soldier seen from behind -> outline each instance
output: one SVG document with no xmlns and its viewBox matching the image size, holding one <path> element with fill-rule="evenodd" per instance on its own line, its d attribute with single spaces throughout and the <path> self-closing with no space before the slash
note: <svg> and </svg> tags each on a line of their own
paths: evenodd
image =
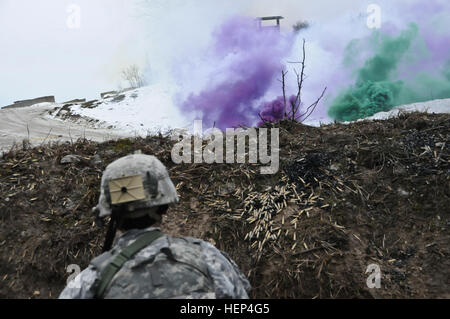
<svg viewBox="0 0 450 319">
<path fill-rule="evenodd" d="M 246 299 L 251 288 L 250 284 L 234 262 L 223 252 L 203 240 L 188 237 L 176 238 L 163 233 L 160 228 L 163 216 L 170 206 L 178 202 L 178 195 L 165 167 L 155 156 L 136 154 L 116 160 L 107 167 L 102 177 L 99 203 L 95 209 L 99 218 L 111 217 L 103 254 L 92 260 L 89 266 L 67 285 L 58 298 L 65 299 L 119 298 L 124 299 L 167 299 L 171 298 L 204 299 L 225 298 Z"/>
</svg>

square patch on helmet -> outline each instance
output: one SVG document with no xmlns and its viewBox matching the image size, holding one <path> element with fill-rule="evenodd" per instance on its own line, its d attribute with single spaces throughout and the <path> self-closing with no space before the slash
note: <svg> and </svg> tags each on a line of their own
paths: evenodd
<svg viewBox="0 0 450 319">
<path fill-rule="evenodd" d="M 139 176 L 133 176 L 116 179 L 109 181 L 109 187 L 111 199 L 111 204 L 115 205 L 127 203 L 146 199 L 142 176 L 138 175 Z"/>
</svg>

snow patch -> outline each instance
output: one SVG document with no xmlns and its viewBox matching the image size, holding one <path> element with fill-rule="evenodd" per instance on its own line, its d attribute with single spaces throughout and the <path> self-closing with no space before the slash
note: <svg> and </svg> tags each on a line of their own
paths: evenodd
<svg viewBox="0 0 450 319">
<path fill-rule="evenodd" d="M 100 104 L 94 108 L 82 108 L 82 104 L 73 105 L 71 109 L 73 113 L 92 118 L 97 119 L 102 122 L 114 126 L 115 128 L 128 133 L 145 136 L 149 133 L 165 132 L 171 129 L 178 128 L 185 128 L 191 125 L 191 122 L 186 119 L 180 112 L 175 105 L 173 97 L 176 91 L 170 86 L 166 88 L 161 85 L 153 85 L 121 93 L 113 97 L 110 97 L 100 100 Z"/>
<path fill-rule="evenodd" d="M 396 117 L 401 113 L 410 113 L 414 112 L 431 113 L 450 113 L 450 99 L 443 99 L 439 100 L 434 100 L 430 101 L 399 106 L 392 109 L 392 110 L 385 112 L 380 112 L 370 117 L 363 119 L 358 120 L 357 122 L 361 121 L 370 120 L 385 120 Z M 305 121 L 304 124 L 310 126 L 319 127 L 322 125 L 326 125 L 331 124 L 335 121 L 329 118 L 322 117 Z M 353 123 L 351 122 L 344 122 L 344 124 Z"/>
<path fill-rule="evenodd" d="M 82 104 L 76 104 L 71 107 L 72 113 L 99 120 L 98 126 L 110 125 L 119 130 L 128 134 L 145 136 L 150 133 L 166 132 L 172 129 L 191 129 L 193 125 L 194 115 L 188 117 L 180 111 L 176 104 L 177 86 L 168 84 L 164 85 L 160 84 L 153 85 L 121 93 L 117 95 L 100 100 L 98 105 L 94 108 L 82 108 Z M 402 112 L 450 113 L 450 99 L 445 99 L 441 100 L 436 100 L 399 106 L 387 112 L 380 112 L 363 120 L 383 120 L 398 116 Z M 305 125 L 317 127 L 324 125 L 332 124 L 335 121 L 325 116 L 318 118 L 311 118 L 304 122 Z"/>
</svg>

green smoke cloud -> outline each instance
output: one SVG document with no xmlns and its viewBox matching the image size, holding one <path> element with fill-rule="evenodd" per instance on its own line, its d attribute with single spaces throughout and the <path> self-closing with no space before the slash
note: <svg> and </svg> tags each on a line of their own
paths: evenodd
<svg viewBox="0 0 450 319">
<path fill-rule="evenodd" d="M 394 37 L 376 32 L 372 36 L 371 42 L 375 47 L 375 55 L 369 58 L 359 70 L 352 65 L 357 59 L 359 42 L 351 41 L 347 48 L 344 59 L 344 66 L 357 69 L 357 78 L 355 84 L 341 92 L 333 101 L 328 112 L 329 116 L 338 121 L 351 121 L 371 116 L 379 112 L 391 110 L 395 106 L 417 102 L 450 97 L 450 61 L 439 70 L 434 70 L 432 74 L 421 72 L 416 73 L 412 72 L 412 76 L 401 79 L 397 73 L 400 64 L 407 65 L 409 69 L 414 70 L 416 61 L 410 57 L 418 53 L 411 50 L 417 50 L 417 46 L 412 47 L 412 43 L 420 43 L 419 30 L 417 24 L 412 24 L 398 36 Z"/>
</svg>

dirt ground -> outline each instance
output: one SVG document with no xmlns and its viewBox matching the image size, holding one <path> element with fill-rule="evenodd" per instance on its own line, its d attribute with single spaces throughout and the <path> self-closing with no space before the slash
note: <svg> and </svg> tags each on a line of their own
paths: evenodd
<svg viewBox="0 0 450 319">
<path fill-rule="evenodd" d="M 97 143 L 84 140 L 33 148 L 19 147 L 3 155 L 0 163 L 0 298 L 56 298 L 67 283 L 67 265 L 76 264 L 83 268 L 100 252 L 106 230 L 95 225 L 91 209 L 98 199 L 101 174 L 107 164 L 136 150 L 155 155 L 167 166 L 181 197 L 181 202 L 168 213 L 163 226 L 169 234 L 193 236 L 208 240 L 229 254 L 248 277 L 253 287 L 252 298 L 450 298 L 450 197 L 450 116 L 414 113 L 383 121 L 360 122 L 347 125 L 337 124 L 316 128 L 289 122 L 280 122 L 280 171 L 275 175 L 260 175 L 257 164 L 191 164 L 175 165 L 171 160 L 170 152 L 174 142 L 162 136 Z M 365 282 L 370 274 L 365 272 L 371 263 L 379 266 L 381 277 L 381 288 L 369 289 Z M 60 164 L 61 158 L 70 154 L 80 155 L 79 162 L 70 164 Z"/>
</svg>

